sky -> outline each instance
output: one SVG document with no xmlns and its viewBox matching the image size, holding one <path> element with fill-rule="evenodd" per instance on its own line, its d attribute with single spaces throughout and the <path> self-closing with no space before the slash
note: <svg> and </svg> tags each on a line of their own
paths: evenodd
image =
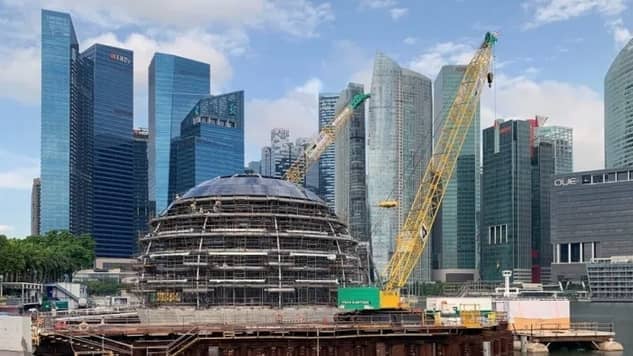
<svg viewBox="0 0 633 356">
<path fill-rule="evenodd" d="M 0 0 L 0 234 L 19 237 L 30 233 L 30 191 L 33 178 L 39 176 L 40 138 L 40 9 L 70 12 L 82 51 L 96 42 L 134 50 L 134 122 L 136 127 L 147 127 L 147 69 L 154 51 L 166 52 L 210 63 L 212 94 L 244 89 L 246 100 L 245 137 L 246 162 L 259 159 L 260 148 L 270 142 L 269 131 L 275 127 L 290 128 L 292 138 L 315 135 L 317 131 L 317 97 L 319 92 L 339 92 L 351 81 L 362 83 L 369 90 L 374 54 L 380 50 L 404 66 L 434 78 L 443 64 L 466 64 L 487 31 L 498 31 L 499 39 L 495 52 L 495 85 L 482 93 L 481 128 L 489 127 L 496 118 L 528 118 L 538 115 L 549 116 L 548 124 L 572 127 L 574 131 L 574 170 L 598 169 L 603 167 L 603 81 L 609 66 L 619 51 L 633 36 L 633 0 L 546 0 L 488 1 L 348 0 L 324 2 L 313 0 L 134 0 Z"/>
</svg>

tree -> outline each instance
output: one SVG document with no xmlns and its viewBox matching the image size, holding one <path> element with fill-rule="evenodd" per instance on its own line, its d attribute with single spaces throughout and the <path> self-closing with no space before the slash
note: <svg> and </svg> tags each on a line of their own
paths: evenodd
<svg viewBox="0 0 633 356">
<path fill-rule="evenodd" d="M 61 281 L 65 275 L 69 275 L 78 270 L 92 267 L 94 260 L 94 240 L 88 235 L 75 236 L 66 231 L 52 231 L 43 236 L 30 236 L 24 239 L 8 239 L 5 235 L 0 235 L 0 275 L 4 276 L 4 281 L 45 282 Z"/>
</svg>

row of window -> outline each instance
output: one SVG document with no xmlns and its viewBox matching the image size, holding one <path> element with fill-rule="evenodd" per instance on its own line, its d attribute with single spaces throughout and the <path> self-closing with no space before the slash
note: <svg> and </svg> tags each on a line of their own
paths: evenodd
<svg viewBox="0 0 633 356">
<path fill-rule="evenodd" d="M 633 169 L 632 171 L 628 171 L 608 172 L 595 174 L 591 175 L 591 174 L 582 175 L 581 182 L 582 180 L 582 184 L 590 184 L 609 183 L 625 181 L 633 180 Z"/>
<path fill-rule="evenodd" d="M 488 227 L 488 245 L 494 245 L 504 243 L 508 243 L 508 233 L 507 224 L 503 224 L 501 225 L 492 225 Z"/>
</svg>

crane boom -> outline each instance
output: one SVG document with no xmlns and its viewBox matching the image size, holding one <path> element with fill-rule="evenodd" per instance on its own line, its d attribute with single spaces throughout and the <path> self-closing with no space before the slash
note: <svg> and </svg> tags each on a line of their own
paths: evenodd
<svg viewBox="0 0 633 356">
<path fill-rule="evenodd" d="M 306 172 L 319 158 L 323 153 L 335 140 L 336 136 L 349 120 L 355 109 L 361 105 L 364 101 L 371 96 L 368 94 L 356 94 L 345 107 L 342 111 L 337 114 L 330 123 L 323 127 L 316 139 L 314 139 L 310 146 L 304 150 L 303 156 L 297 158 L 288 169 L 283 178 L 296 184 L 302 184 L 305 176 Z"/>
<path fill-rule="evenodd" d="M 406 283 L 411 273 L 417 264 L 428 242 L 428 237 L 455 166 L 474 116 L 481 95 L 483 80 L 487 77 L 490 84 L 492 78 L 488 70 L 492 59 L 492 50 L 497 38 L 491 33 L 487 33 L 484 41 L 468 65 L 453 102 L 449 109 L 441 132 L 407 217 L 401 229 L 396 238 L 396 247 L 385 271 L 386 281 L 383 287 L 383 293 L 395 295 L 399 295 L 399 291 Z"/>
</svg>

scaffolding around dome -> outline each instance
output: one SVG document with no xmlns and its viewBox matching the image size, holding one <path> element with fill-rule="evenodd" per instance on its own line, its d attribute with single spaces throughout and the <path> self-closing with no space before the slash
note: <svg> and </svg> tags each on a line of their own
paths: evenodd
<svg viewBox="0 0 633 356">
<path fill-rule="evenodd" d="M 254 175 L 236 175 L 229 177 L 219 177 L 200 184 L 178 198 L 159 216 L 152 220 L 150 233 L 140 239 L 139 248 L 140 277 L 137 291 L 148 305 L 189 305 L 200 307 L 223 305 L 243 305 L 281 307 L 304 305 L 336 305 L 336 287 L 368 284 L 368 273 L 366 247 L 350 236 L 346 227 L 326 205 L 322 200 L 303 188 L 282 180 Z"/>
</svg>

